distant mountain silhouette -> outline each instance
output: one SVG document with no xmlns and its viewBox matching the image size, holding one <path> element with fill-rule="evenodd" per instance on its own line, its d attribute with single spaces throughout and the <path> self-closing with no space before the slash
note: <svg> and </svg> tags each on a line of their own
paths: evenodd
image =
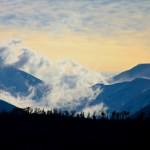
<svg viewBox="0 0 150 150">
<path fill-rule="evenodd" d="M 150 79 L 150 64 L 140 64 L 132 68 L 117 75 L 112 78 L 110 82 L 112 83 L 119 82 L 129 81 L 133 80 L 137 78 L 146 78 Z"/>
<path fill-rule="evenodd" d="M 128 111 L 132 114 L 136 113 L 136 112 L 150 104 L 150 64 L 139 64 L 131 69 L 123 72 L 113 77 L 109 82 L 110 83 L 109 85 L 97 84 L 93 86 L 92 87 L 93 90 L 97 90 L 95 89 L 99 88 L 103 91 L 97 96 L 97 98 L 90 103 L 91 106 L 96 105 L 102 102 L 108 106 L 110 111 L 114 111 L 114 110 L 118 111 L 122 111 L 124 110 Z"/>
<path fill-rule="evenodd" d="M 93 91 L 97 89 L 98 88 L 100 88 L 102 92 L 94 99 L 90 102 L 85 98 L 82 99 L 82 103 L 76 108 L 77 111 L 81 111 L 87 107 L 92 106 L 94 106 L 101 103 L 101 102 L 108 106 L 110 112 L 115 110 L 118 111 L 128 111 L 132 114 L 136 113 L 136 112 L 150 104 L 150 64 L 141 64 L 136 66 L 129 70 L 125 71 L 122 73 L 112 78 L 113 81 L 118 82 L 116 83 L 107 85 L 101 84 L 97 84 L 91 87 Z M 44 94 L 48 91 L 50 92 L 49 88 L 44 84 L 44 82 L 37 78 L 23 71 L 21 71 L 13 67 L 9 66 L 7 67 L 0 67 L 0 90 L 1 92 L 6 91 L 10 93 L 12 95 L 17 97 L 17 95 L 26 96 L 30 95 L 32 91 L 31 92 L 32 87 L 34 90 L 34 94 L 32 99 L 38 101 L 42 98 L 44 98 Z M 67 109 L 67 104 L 66 107 Z"/>
<path fill-rule="evenodd" d="M 0 67 L 0 90 L 3 90 L 9 92 L 11 95 L 16 96 L 18 95 L 23 96 L 28 96 L 31 92 L 31 88 L 34 88 L 35 92 L 33 99 L 38 100 L 42 97 L 43 94 L 47 87 L 44 84 L 44 82 L 37 78 L 23 71 L 17 69 L 11 66 L 6 66 L 8 67 Z"/>
<path fill-rule="evenodd" d="M 146 106 L 138 111 L 133 115 L 132 114 L 131 118 L 135 118 L 142 117 L 145 119 L 145 118 L 149 118 L 150 120 L 150 104 Z"/>
<path fill-rule="evenodd" d="M 143 90 L 143 92 L 139 93 L 135 98 L 131 100 L 122 107 L 122 110 L 129 110 L 131 114 L 134 113 L 147 106 L 150 104 L 150 88 L 147 90 Z M 149 79 L 148 83 L 150 81 Z M 145 112 L 146 114 L 146 111 Z"/>
<path fill-rule="evenodd" d="M 17 107 L 13 105 L 2 100 L 0 100 L 0 112 L 4 111 L 9 112 L 10 112 L 15 108 Z"/>
<path fill-rule="evenodd" d="M 100 84 L 99 87 L 102 91 L 97 98 L 93 101 L 92 101 L 91 105 L 95 105 L 100 103 L 102 102 L 106 104 L 109 108 L 109 109 L 113 111 L 114 110 L 118 111 L 125 110 L 130 111 L 133 113 L 138 110 L 147 105 L 150 104 L 150 99 L 145 99 L 145 96 L 146 98 L 149 93 L 150 95 L 150 90 L 148 92 L 148 90 L 150 87 L 150 80 L 146 79 L 139 78 L 132 81 L 119 83 L 114 84 L 110 85 L 104 85 Z M 98 85 L 97 86 L 98 88 Z"/>
</svg>

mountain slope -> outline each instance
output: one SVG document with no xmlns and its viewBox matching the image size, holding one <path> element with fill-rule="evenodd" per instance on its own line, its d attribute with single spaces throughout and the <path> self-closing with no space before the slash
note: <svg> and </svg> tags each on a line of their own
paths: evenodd
<svg viewBox="0 0 150 150">
<path fill-rule="evenodd" d="M 137 111 L 138 111 L 143 108 L 149 105 L 150 105 L 150 89 L 147 90 L 143 92 L 139 95 L 135 97 L 135 98 L 131 100 L 122 107 L 122 110 L 126 110 L 130 111 L 131 115 L 132 114 Z"/>
<path fill-rule="evenodd" d="M 150 79 L 150 64 L 140 64 L 134 67 L 129 70 L 123 72 L 113 77 L 110 82 L 112 83 L 119 82 L 129 81 L 133 80 L 137 78 L 146 78 Z"/>
<path fill-rule="evenodd" d="M 141 114 L 145 115 L 143 117 L 150 118 L 150 104 L 144 107 L 145 107 L 136 112 L 134 115 L 132 115 L 132 118 L 142 117 Z M 144 114 L 143 113 L 144 113 Z"/>
<path fill-rule="evenodd" d="M 17 107 L 13 105 L 2 100 L 0 100 L 0 112 L 4 111 L 9 112 L 13 110 L 13 109 Z"/>
<path fill-rule="evenodd" d="M 31 94 L 31 93 L 35 93 L 33 95 L 33 99 L 37 100 L 40 99 L 43 94 L 43 91 L 46 90 L 46 87 L 42 81 L 35 77 L 25 72 L 19 70 L 13 67 L 9 66 L 5 67 L 0 67 L 0 90 L 2 91 L 6 91 L 10 93 L 11 95 L 15 96 L 19 95 L 20 96 L 27 96 Z"/>
<path fill-rule="evenodd" d="M 146 102 L 145 97 L 149 94 L 150 86 L 150 80 L 146 79 L 138 78 L 136 79 L 128 82 L 118 83 L 110 85 L 102 85 L 98 87 L 101 88 L 102 92 L 97 97 L 90 105 L 94 105 L 98 104 L 102 102 L 108 106 L 111 111 L 115 110 L 118 111 L 125 110 L 134 112 L 140 109 L 146 105 L 150 104 L 150 100 L 149 97 L 147 101 Z M 135 109 L 130 109 L 133 108 Z"/>
</svg>

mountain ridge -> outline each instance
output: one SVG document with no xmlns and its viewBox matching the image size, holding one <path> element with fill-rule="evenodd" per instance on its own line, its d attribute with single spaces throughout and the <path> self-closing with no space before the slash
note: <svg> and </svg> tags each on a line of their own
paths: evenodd
<svg viewBox="0 0 150 150">
<path fill-rule="evenodd" d="M 17 97 L 18 95 L 21 96 L 29 96 L 34 89 L 34 91 L 35 93 L 33 97 L 34 100 L 39 101 L 39 100 L 43 95 L 44 89 L 46 92 L 46 87 L 44 82 L 41 80 L 23 71 L 17 69 L 17 68 L 10 66 L 6 66 L 4 67 L 0 67 L 0 90 L 8 92 L 13 96 Z"/>
<path fill-rule="evenodd" d="M 99 95 L 96 98 L 89 102 L 86 98 L 82 100 L 82 102 L 77 108 L 81 111 L 87 107 L 95 106 L 101 104 L 99 103 L 104 103 L 109 109 L 111 111 L 121 111 L 125 110 L 131 112 L 131 114 L 133 114 L 143 108 L 150 104 L 150 81 L 149 77 L 150 73 L 150 64 L 140 64 L 136 66 L 113 77 L 116 81 L 111 83 L 107 85 L 100 83 L 96 84 L 91 87 L 93 91 L 100 89 L 101 91 Z M 19 95 L 24 96 L 28 96 L 30 95 L 32 91 L 31 92 L 32 87 L 35 91 L 34 95 L 31 100 L 41 101 L 39 100 L 44 97 L 44 95 L 47 91 L 51 92 L 48 87 L 47 88 L 43 81 L 23 71 L 19 70 L 16 68 L 9 66 L 7 67 L 0 67 L 0 88 L 1 92 L 3 90 L 8 92 L 13 95 L 11 96 L 15 96 L 17 97 Z M 126 74 L 127 79 L 126 77 L 123 81 L 123 79 Z M 119 82 L 121 80 L 124 82 Z M 143 72 L 140 71 L 143 70 Z"/>
<path fill-rule="evenodd" d="M 5 101 L 0 99 L 0 112 L 11 112 L 15 107 L 16 109 L 16 106 Z"/>
<path fill-rule="evenodd" d="M 141 78 L 137 78 L 131 81 L 127 81 L 119 83 L 116 83 L 108 85 L 102 85 L 97 88 L 99 88 L 103 91 L 97 96 L 97 98 L 90 103 L 90 106 L 93 106 L 102 103 L 106 104 L 107 107 L 108 105 L 109 110 L 112 111 L 116 110 L 117 111 L 122 111 L 124 110 L 134 113 L 143 107 L 144 107 L 148 104 L 150 104 L 150 99 L 145 102 L 144 101 L 145 96 L 149 94 L 150 94 L 150 80 L 148 79 Z M 140 103 L 140 105 L 137 104 Z"/>
<path fill-rule="evenodd" d="M 111 83 L 115 83 L 120 82 L 129 81 L 133 80 L 137 78 L 145 78 L 150 79 L 150 63 L 146 63 L 144 64 L 139 64 L 132 68 L 128 70 L 122 72 L 115 76 L 111 78 L 109 82 Z"/>
</svg>

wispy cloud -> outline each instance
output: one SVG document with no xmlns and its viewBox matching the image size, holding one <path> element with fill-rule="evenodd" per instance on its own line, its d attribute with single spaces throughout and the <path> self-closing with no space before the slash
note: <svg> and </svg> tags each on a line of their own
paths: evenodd
<svg viewBox="0 0 150 150">
<path fill-rule="evenodd" d="M 126 0 L 127 1 L 120 0 L 122 1 L 116 0 L 104 0 L 100 1 L 94 0 L 81 1 L 77 0 L 58 0 L 54 1 L 44 0 L 43 1 L 39 0 L 33 1 L 35 0 L 28 0 L 30 1 L 22 0 L 14 0 L 16 1 L 4 0 L 6 1 L 0 0 L 0 21 L 1 25 L 6 25 L 12 27 L 22 27 L 46 30 L 54 34 L 63 32 L 65 30 L 69 30 L 73 32 L 94 32 L 100 34 L 107 35 L 121 33 L 117 31 L 127 30 L 140 31 L 146 29 L 144 28 L 149 28 L 150 24 L 150 1 L 144 0 L 143 1 L 137 0 L 132 1 Z"/>
<path fill-rule="evenodd" d="M 25 71 L 43 80 L 46 84 L 46 85 L 50 87 L 50 91 L 45 93 L 41 99 L 36 105 L 34 101 L 32 104 L 35 89 L 32 86 L 30 94 L 26 97 L 23 97 L 18 94 L 16 98 L 16 103 L 14 97 L 9 93 L 1 91 L 1 100 L 7 98 L 7 102 L 10 102 L 19 106 L 24 106 L 25 102 L 30 105 L 41 106 L 42 107 L 49 108 L 53 107 L 60 108 L 75 109 L 80 107 L 81 111 L 84 107 L 88 106 L 89 102 L 95 99 L 97 95 L 101 92 L 100 89 L 93 91 L 90 87 L 94 84 L 98 83 L 102 83 L 107 84 L 107 83 L 100 74 L 90 70 L 71 60 L 62 60 L 54 64 L 50 63 L 47 59 L 34 53 L 31 49 L 25 48 L 17 48 L 17 44 L 21 42 L 18 38 L 17 40 L 13 40 L 7 43 L 0 47 L 0 55 L 1 65 L 6 66 L 12 66 Z M 22 98 L 24 101 L 20 101 Z"/>
<path fill-rule="evenodd" d="M 22 42 L 18 38 L 7 43 L 0 47 L 0 58 L 1 66 L 10 65 L 26 71 L 34 75 L 38 75 L 38 73 L 42 71 L 47 70 L 50 68 L 50 61 L 43 57 L 38 55 L 28 48 L 17 48 L 17 45 Z"/>
</svg>

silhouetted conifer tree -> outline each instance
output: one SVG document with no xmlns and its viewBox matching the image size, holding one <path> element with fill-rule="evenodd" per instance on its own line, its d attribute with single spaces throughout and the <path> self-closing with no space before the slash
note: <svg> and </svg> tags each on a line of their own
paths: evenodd
<svg viewBox="0 0 150 150">
<path fill-rule="evenodd" d="M 91 118 L 90 113 L 90 111 L 87 116 L 87 119 L 90 119 Z"/>
<path fill-rule="evenodd" d="M 96 118 L 96 112 L 93 112 L 93 113 L 92 117 L 94 121 Z"/>
<path fill-rule="evenodd" d="M 71 111 L 71 116 L 74 117 L 76 113 L 76 111 L 74 110 Z"/>
<path fill-rule="evenodd" d="M 106 115 L 102 110 L 101 115 L 101 119 L 106 119 Z"/>
</svg>

